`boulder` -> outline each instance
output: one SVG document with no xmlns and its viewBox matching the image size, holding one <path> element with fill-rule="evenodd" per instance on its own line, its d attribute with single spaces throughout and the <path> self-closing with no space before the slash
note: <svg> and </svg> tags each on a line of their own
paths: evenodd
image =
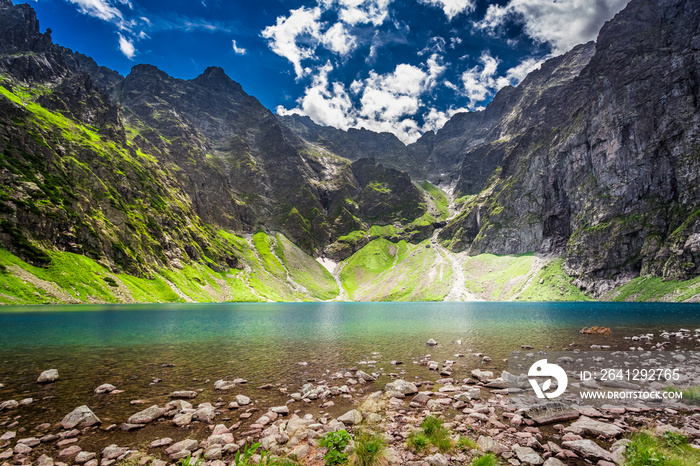
<svg viewBox="0 0 700 466">
<path fill-rule="evenodd" d="M 418 393 L 418 389 L 416 385 L 412 383 L 402 379 L 398 379 L 394 381 L 386 384 L 385 391 L 389 392 L 391 391 L 400 393 L 404 395 L 410 395 Z"/>
<path fill-rule="evenodd" d="M 566 441 L 561 444 L 565 447 L 588 459 L 595 459 L 609 461 L 613 460 L 611 453 L 604 449 L 591 440 L 585 439 L 583 440 Z"/>
<path fill-rule="evenodd" d="M 578 418 L 579 416 L 579 411 L 564 404 L 559 402 L 551 402 L 530 407 L 522 413 L 540 425 L 547 424 L 558 423 Z"/>
<path fill-rule="evenodd" d="M 196 391 L 188 390 L 186 391 L 175 391 L 171 393 L 170 398 L 177 399 L 191 399 L 195 398 L 198 394 Z"/>
<path fill-rule="evenodd" d="M 64 429 L 82 428 L 100 424 L 101 420 L 91 411 L 89 407 L 84 405 L 78 407 L 64 417 L 61 423 Z"/>
<path fill-rule="evenodd" d="M 120 457 L 128 452 L 128 448 L 124 447 L 119 447 L 115 443 L 104 448 L 101 456 L 103 460 L 112 460 Z"/>
<path fill-rule="evenodd" d="M 190 451 L 194 451 L 198 446 L 198 441 L 193 439 L 187 439 L 176 443 L 166 449 L 165 452 L 168 455 L 174 455 L 181 452 L 185 450 Z"/>
<path fill-rule="evenodd" d="M 361 423 L 363 419 L 361 413 L 357 410 L 352 409 L 341 416 L 337 418 L 337 421 L 342 422 L 345 424 L 352 424 L 356 425 Z"/>
<path fill-rule="evenodd" d="M 162 416 L 165 412 L 165 410 L 155 405 L 134 414 L 128 419 L 127 424 L 147 424 L 153 421 Z"/>
<path fill-rule="evenodd" d="M 242 395 L 237 395 L 236 398 L 236 403 L 240 406 L 245 406 L 251 403 L 251 399 L 249 397 Z"/>
<path fill-rule="evenodd" d="M 613 438 L 621 435 L 624 431 L 623 429 L 611 423 L 599 421 L 583 416 L 581 418 L 563 430 L 565 432 L 569 432 L 578 435 L 583 435 L 600 436 L 609 438 Z"/>
<path fill-rule="evenodd" d="M 57 369 L 48 369 L 50 370 L 43 371 L 40 375 L 37 380 L 37 383 L 50 383 L 54 382 L 59 379 L 59 374 Z"/>
<path fill-rule="evenodd" d="M 517 446 L 513 448 L 513 452 L 522 463 L 530 465 L 540 465 L 544 463 L 544 461 L 540 455 L 533 449 L 529 447 Z"/>
<path fill-rule="evenodd" d="M 94 390 L 95 395 L 96 394 L 105 394 L 113 392 L 116 388 L 114 385 L 106 383 L 101 385 Z"/>
<path fill-rule="evenodd" d="M 0 403 L 0 412 L 7 410 L 14 409 L 16 409 L 19 405 L 19 403 L 15 400 L 9 400 L 2 403 Z"/>
</svg>

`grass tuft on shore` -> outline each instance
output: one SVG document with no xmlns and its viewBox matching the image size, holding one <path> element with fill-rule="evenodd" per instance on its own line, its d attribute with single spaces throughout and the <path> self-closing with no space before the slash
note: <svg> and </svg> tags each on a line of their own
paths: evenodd
<svg viewBox="0 0 700 466">
<path fill-rule="evenodd" d="M 363 429 L 355 433 L 354 448 L 352 453 L 349 458 L 349 464 L 352 466 L 383 466 L 387 464 L 385 455 L 387 447 L 387 442 L 381 433 L 374 432 Z"/>
<path fill-rule="evenodd" d="M 421 422 L 420 429 L 411 433 L 407 439 L 407 446 L 418 453 L 425 452 L 431 445 L 439 451 L 443 453 L 450 451 L 455 447 L 450 437 L 450 431 L 445 427 L 440 419 L 434 416 L 428 416 Z"/>
<path fill-rule="evenodd" d="M 700 453 L 688 445 L 687 438 L 681 435 L 668 431 L 659 437 L 648 431 L 641 431 L 631 436 L 625 452 L 625 461 L 624 466 L 645 466 L 649 465 L 668 466 L 696 466 L 700 460 Z"/>
<path fill-rule="evenodd" d="M 498 466 L 500 463 L 496 456 L 493 453 L 489 453 L 478 457 L 472 460 L 470 464 L 472 466 Z"/>
</svg>

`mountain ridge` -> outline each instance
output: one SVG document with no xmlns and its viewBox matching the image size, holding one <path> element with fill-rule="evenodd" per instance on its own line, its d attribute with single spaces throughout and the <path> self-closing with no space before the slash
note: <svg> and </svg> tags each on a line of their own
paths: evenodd
<svg viewBox="0 0 700 466">
<path fill-rule="evenodd" d="M 137 65 L 124 77 L 52 42 L 49 31 L 42 34 L 31 6 L 0 3 L 0 81 L 0 144 L 3 181 L 0 240 L 12 255 L 16 274 L 27 264 L 51 269 L 63 252 L 88 257 L 120 284 L 124 273 L 154 281 L 178 271 L 197 269 L 200 283 L 208 280 L 200 265 L 222 276 L 210 279 L 248 299 L 293 299 L 331 297 L 328 288 L 350 286 L 352 299 L 432 299 L 459 288 L 439 281 L 465 275 L 448 266 L 457 262 L 482 267 L 485 261 L 469 259 L 486 254 L 517 255 L 524 264 L 534 251 L 556 270 L 556 286 L 576 297 L 612 297 L 611 293 L 648 275 L 695 284 L 700 260 L 697 177 L 698 119 L 698 30 L 698 8 L 684 0 L 657 0 L 665 15 L 659 22 L 649 4 L 636 0 L 603 27 L 598 42 L 581 45 L 542 64 L 518 86 L 502 88 L 484 111 L 454 115 L 437 133 L 429 132 L 408 147 L 392 134 L 359 129 L 341 130 L 317 125 L 305 116 L 276 116 L 216 66 L 191 80 L 177 79 L 150 65 Z M 304 255 L 341 262 L 339 283 L 316 265 L 300 260 Z M 327 287 L 321 291 L 283 265 L 289 256 Z M 631 130 L 653 154 L 646 161 L 629 137 Z M 544 270 L 539 262 L 528 273 L 528 284 Z M 276 285 L 260 292 L 258 274 Z M 373 260 L 371 253 L 395 264 L 387 269 Z M 410 277 L 411 266 L 426 276 L 416 281 Z M 421 287 L 440 289 L 438 294 L 418 294 Z M 507 296 L 539 296 L 521 291 Z M 666 126 L 653 128 L 655 117 Z M 664 146 L 675 154 L 659 154 Z"/>
</svg>

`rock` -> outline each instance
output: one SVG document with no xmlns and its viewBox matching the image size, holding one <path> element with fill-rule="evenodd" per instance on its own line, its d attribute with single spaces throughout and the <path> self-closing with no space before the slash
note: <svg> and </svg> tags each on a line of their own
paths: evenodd
<svg viewBox="0 0 700 466">
<path fill-rule="evenodd" d="M 245 406 L 251 403 L 251 399 L 249 397 L 242 395 L 237 395 L 236 398 L 236 403 L 240 406 Z"/>
<path fill-rule="evenodd" d="M 289 407 L 285 405 L 281 406 L 275 407 L 270 408 L 270 412 L 271 411 L 278 414 L 289 414 L 290 412 Z"/>
<path fill-rule="evenodd" d="M 47 456 L 47 455 L 43 454 L 38 458 L 37 462 L 37 466 L 54 466 L 54 462 L 53 458 Z M 2 459 L 1 455 L 0 459 Z"/>
<path fill-rule="evenodd" d="M 26 406 L 34 402 L 33 398 L 26 398 L 22 400 L 18 403 L 22 406 Z"/>
<path fill-rule="evenodd" d="M 59 374 L 57 369 L 48 369 L 50 370 L 43 371 L 40 375 L 37 380 L 37 383 L 50 383 L 54 382 L 59 379 Z"/>
<path fill-rule="evenodd" d="M 304 458 L 308 455 L 309 451 L 309 446 L 306 444 L 302 444 L 297 446 L 290 452 L 290 456 L 297 459 L 298 460 L 300 460 Z"/>
<path fill-rule="evenodd" d="M 155 405 L 134 414 L 128 419 L 127 424 L 147 424 L 153 421 L 162 416 L 165 412 L 165 410 Z"/>
<path fill-rule="evenodd" d="M 444 455 L 440 453 L 437 453 L 431 456 L 428 456 L 424 459 L 432 466 L 448 466 L 448 463 L 449 464 L 447 459 Z"/>
<path fill-rule="evenodd" d="M 38 446 L 41 442 L 40 440 L 34 437 L 29 437 L 31 438 L 26 438 L 18 440 L 17 443 L 20 443 L 28 446 L 33 448 L 34 447 Z"/>
<path fill-rule="evenodd" d="M 115 444 L 112 444 L 102 450 L 102 459 L 105 460 L 105 459 L 110 460 L 115 459 L 123 455 L 128 452 L 128 448 L 124 447 L 120 447 Z"/>
<path fill-rule="evenodd" d="M 171 445 L 173 441 L 174 440 L 168 437 L 164 437 L 166 438 L 158 439 L 153 441 L 149 444 L 149 448 L 158 448 Z"/>
<path fill-rule="evenodd" d="M 531 407 L 523 412 L 523 414 L 539 424 L 546 424 L 557 423 L 579 418 L 579 411 L 562 403 L 556 402 L 551 402 Z"/>
<path fill-rule="evenodd" d="M 95 395 L 96 394 L 105 394 L 113 392 L 116 388 L 115 386 L 107 383 L 101 385 L 94 390 Z"/>
<path fill-rule="evenodd" d="M 478 387 L 471 387 L 459 394 L 455 395 L 455 400 L 459 401 L 463 401 L 480 400 L 481 398 L 481 389 Z"/>
<path fill-rule="evenodd" d="M 8 459 L 12 457 L 14 453 L 12 448 L 8 448 L 10 449 L 3 451 L 5 452 L 0 452 L 0 460 L 3 460 Z"/>
<path fill-rule="evenodd" d="M 358 410 L 353 409 L 347 412 L 341 416 L 337 418 L 337 421 L 342 422 L 345 424 L 350 424 L 357 425 L 361 423 L 363 418 L 361 414 Z"/>
<path fill-rule="evenodd" d="M 173 419 L 173 423 L 180 427 L 183 427 L 189 425 L 192 421 L 193 417 L 193 413 L 181 413 L 183 414 L 176 415 Z"/>
<path fill-rule="evenodd" d="M 568 427 L 564 429 L 564 432 L 569 432 L 578 435 L 584 435 L 601 436 L 611 438 L 621 435 L 624 431 L 623 429 L 611 423 L 594 420 L 584 416 L 583 415 L 580 419 L 573 423 Z"/>
<path fill-rule="evenodd" d="M 64 417 L 61 423 L 64 429 L 82 428 L 96 425 L 101 423 L 100 419 L 91 411 L 89 407 L 84 405 L 78 407 Z"/>
<path fill-rule="evenodd" d="M 526 464 L 535 465 L 539 465 L 544 463 L 544 461 L 538 453 L 533 449 L 528 447 L 517 446 L 513 448 L 513 452 L 522 463 Z"/>
<path fill-rule="evenodd" d="M 19 405 L 19 403 L 15 400 L 9 400 L 2 403 L 0 403 L 0 412 L 7 410 L 14 409 L 16 409 Z"/>
<path fill-rule="evenodd" d="M 77 464 L 83 464 L 88 462 L 96 457 L 96 453 L 92 452 L 88 452 L 82 451 L 77 454 L 77 455 L 74 460 Z"/>
<path fill-rule="evenodd" d="M 1 435 L 0 437 L 0 441 L 12 440 L 13 439 L 16 437 L 16 431 L 8 431 Z"/>
<path fill-rule="evenodd" d="M 188 391 L 175 391 L 171 393 L 170 398 L 177 399 L 192 399 L 194 398 L 199 394 L 195 391 L 190 390 Z"/>
<path fill-rule="evenodd" d="M 567 441 L 562 444 L 564 447 L 569 449 L 588 459 L 599 459 L 608 461 L 612 461 L 612 455 L 607 451 L 592 441 L 587 439 L 581 440 Z"/>
<path fill-rule="evenodd" d="M 199 405 L 196 411 L 192 416 L 192 419 L 202 422 L 211 423 L 216 415 L 215 408 L 208 403 L 204 403 Z"/>
<path fill-rule="evenodd" d="M 377 379 L 375 377 L 364 372 L 365 371 L 358 370 L 357 372 L 356 370 L 355 378 L 363 380 L 369 382 L 374 381 Z"/>
<path fill-rule="evenodd" d="M 190 451 L 194 451 L 198 446 L 198 441 L 193 439 L 186 439 L 181 441 L 174 444 L 166 449 L 165 452 L 168 455 L 173 455 L 181 452 L 185 450 Z"/>
<path fill-rule="evenodd" d="M 27 455 L 32 452 L 32 448 L 26 445 L 22 444 L 16 444 L 13 450 L 14 454 L 21 455 Z"/>
<path fill-rule="evenodd" d="M 436 340 L 435 340 L 431 338 L 426 343 L 427 346 L 436 346 L 437 344 Z"/>
<path fill-rule="evenodd" d="M 398 392 L 404 395 L 410 395 L 418 393 L 418 387 L 414 384 L 402 379 L 398 379 L 385 385 L 385 391 L 389 392 L 392 391 Z"/>
<path fill-rule="evenodd" d="M 77 445 L 72 445 L 62 450 L 58 453 L 58 457 L 63 459 L 72 458 L 82 451 L 81 447 Z"/>
<path fill-rule="evenodd" d="M 233 381 L 221 380 L 217 380 L 214 385 L 215 390 L 228 390 L 236 388 L 240 384 L 247 382 L 242 379 L 234 379 Z"/>
<path fill-rule="evenodd" d="M 123 423 L 119 428 L 120 430 L 125 431 L 132 431 L 140 429 L 146 426 L 146 424 L 141 424 Z"/>
<path fill-rule="evenodd" d="M 492 452 L 497 454 L 501 454 L 509 450 L 508 448 L 499 443 L 493 438 L 481 435 L 477 440 L 477 445 L 480 450 L 486 452 Z"/>
<path fill-rule="evenodd" d="M 543 466 L 566 466 L 566 464 L 554 457 L 550 457 L 545 461 Z"/>
</svg>

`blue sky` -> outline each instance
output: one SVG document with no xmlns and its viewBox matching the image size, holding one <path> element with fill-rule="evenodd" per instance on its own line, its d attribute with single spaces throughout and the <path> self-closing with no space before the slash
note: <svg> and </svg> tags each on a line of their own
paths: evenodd
<svg viewBox="0 0 700 466">
<path fill-rule="evenodd" d="M 51 27 L 54 42 L 93 57 L 98 63 L 126 75 L 134 64 L 149 63 L 178 78 L 191 79 L 202 73 L 207 66 L 221 66 L 231 78 L 276 113 L 302 113 L 319 123 L 343 128 L 358 127 L 391 132 L 410 143 L 426 131 L 439 129 L 454 112 L 480 110 L 504 85 L 515 85 L 546 58 L 565 52 L 575 45 L 594 39 L 603 23 L 624 7 L 627 0 L 342 0 L 256 0 L 28 0 L 36 10 L 42 29 Z"/>
</svg>

